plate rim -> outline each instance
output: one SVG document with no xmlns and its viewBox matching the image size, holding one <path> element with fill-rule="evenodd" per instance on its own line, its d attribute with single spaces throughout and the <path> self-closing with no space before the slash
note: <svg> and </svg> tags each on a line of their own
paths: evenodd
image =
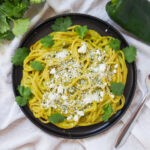
<svg viewBox="0 0 150 150">
<path fill-rule="evenodd" d="M 130 98 L 129 96 L 130 100 L 127 105 L 125 110 L 109 125 L 105 127 L 100 130 L 87 134 L 81 135 L 76 135 L 74 136 L 66 134 L 61 133 L 61 134 L 51 130 L 49 130 L 43 126 L 40 125 L 33 119 L 32 118 L 24 109 L 24 107 L 19 106 L 24 114 L 36 127 L 40 128 L 40 129 L 48 134 L 55 135 L 53 136 L 60 137 L 68 139 L 80 139 L 87 138 L 93 136 L 94 136 L 103 132 L 110 129 L 112 127 L 122 118 L 127 111 L 132 102 L 132 101 L 134 97 L 137 84 L 137 69 L 135 61 L 132 63 L 133 73 L 134 74 L 133 77 L 134 77 L 133 79 L 134 81 L 133 82 L 131 95 Z M 125 42 L 129 47 L 129 45 L 128 43 L 122 34 L 113 26 L 107 22 L 99 18 L 88 14 L 82 13 L 64 13 L 62 14 L 56 15 L 45 20 L 41 22 L 36 25 L 31 29 L 28 32 L 23 38 L 21 42 L 18 47 L 19 49 L 26 41 L 28 36 L 35 30 L 39 27 L 45 24 L 54 19 L 61 17 L 73 16 L 77 16 L 88 17 L 89 19 L 93 19 L 104 24 L 108 26 L 116 32 Z M 12 73 L 12 83 L 14 95 L 16 96 L 14 80 L 14 71 L 16 66 L 14 65 L 13 64 Z"/>
</svg>

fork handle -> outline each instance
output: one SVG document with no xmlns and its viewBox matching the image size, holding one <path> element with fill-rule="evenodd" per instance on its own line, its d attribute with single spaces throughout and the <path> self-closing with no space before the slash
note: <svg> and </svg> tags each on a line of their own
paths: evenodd
<svg viewBox="0 0 150 150">
<path fill-rule="evenodd" d="M 137 107 L 136 111 L 132 114 L 130 118 L 121 130 L 120 134 L 119 135 L 119 136 L 116 141 L 115 148 L 117 148 L 121 142 L 123 138 L 127 132 L 129 128 L 135 119 L 137 115 L 140 111 L 145 102 L 146 99 L 148 94 L 146 94 L 143 99 L 141 104 Z"/>
</svg>

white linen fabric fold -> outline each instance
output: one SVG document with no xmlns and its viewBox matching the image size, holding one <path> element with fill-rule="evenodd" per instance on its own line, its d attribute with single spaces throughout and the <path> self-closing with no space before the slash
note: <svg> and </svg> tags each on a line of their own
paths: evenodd
<svg viewBox="0 0 150 150">
<path fill-rule="evenodd" d="M 23 37 L 16 38 L 10 43 L 5 41 L 0 48 L 0 150 L 97 150 L 101 149 L 106 150 L 112 150 L 114 146 L 115 140 L 117 137 L 123 124 L 127 121 L 131 114 L 136 108 L 140 103 L 141 98 L 145 93 L 145 79 L 146 75 L 150 73 L 150 46 L 133 38 L 125 31 L 116 25 L 108 16 L 105 10 L 105 6 L 108 0 L 83 0 L 79 1 L 75 0 L 47 0 L 47 1 L 41 10 L 37 9 L 39 5 L 33 6 L 32 10 L 36 10 L 31 15 L 31 8 L 29 9 L 30 13 L 28 14 L 31 18 L 31 23 L 30 28 L 35 25 L 38 21 L 51 16 L 62 13 L 71 12 L 86 13 L 95 16 L 108 22 L 118 29 L 122 34 L 128 42 L 131 45 L 135 46 L 138 50 L 136 63 L 138 72 L 138 83 L 134 99 L 130 107 L 122 119 L 116 124 L 111 128 L 103 133 L 86 139 L 74 140 L 68 140 L 50 135 L 44 132 L 34 125 L 26 118 L 17 105 L 15 101 L 15 98 L 12 87 L 12 65 L 10 61 L 13 54 L 15 50 L 18 46 L 20 42 Z M 120 150 L 146 150 L 150 149 L 150 144 L 149 140 L 150 134 L 150 100 L 148 99 L 138 119 L 132 129 L 131 133 L 125 143 L 125 144 L 118 148 Z M 51 11 L 47 10 L 50 6 Z M 37 16 L 35 14 L 38 12 Z M 49 11 L 46 13 L 44 12 Z"/>
</svg>

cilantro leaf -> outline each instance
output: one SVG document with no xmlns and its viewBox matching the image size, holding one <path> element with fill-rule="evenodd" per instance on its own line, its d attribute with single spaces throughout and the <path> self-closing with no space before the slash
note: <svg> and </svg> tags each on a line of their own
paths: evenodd
<svg viewBox="0 0 150 150">
<path fill-rule="evenodd" d="M 44 68 L 44 66 L 41 62 L 37 61 L 33 61 L 31 62 L 31 66 L 34 70 L 38 71 L 42 71 Z"/>
<path fill-rule="evenodd" d="M 29 87 L 19 86 L 18 85 L 18 90 L 20 94 L 22 97 L 27 97 L 25 98 L 30 99 L 31 97 L 31 93 L 32 95 L 30 88 Z"/>
<path fill-rule="evenodd" d="M 122 50 L 124 52 L 125 58 L 128 63 L 131 63 L 136 60 L 136 48 L 134 46 L 130 46 L 125 48 Z"/>
<path fill-rule="evenodd" d="M 24 13 L 28 8 L 30 4 L 29 0 L 12 0 L 14 1 L 10 0 L 6 0 L 0 5 L 0 9 L 6 13 L 9 17 L 14 18 L 21 18 L 24 14 Z"/>
<path fill-rule="evenodd" d="M 79 35 L 82 40 L 86 34 L 88 30 L 87 26 L 79 26 L 81 27 L 77 26 L 75 29 L 75 33 L 76 31 Z"/>
<path fill-rule="evenodd" d="M 48 35 L 46 36 L 40 40 L 40 42 L 43 46 L 45 48 L 52 47 L 54 45 L 53 36 Z"/>
<path fill-rule="evenodd" d="M 0 33 L 4 33 L 8 31 L 10 28 L 10 26 L 5 15 L 0 12 Z"/>
<path fill-rule="evenodd" d="M 53 31 L 57 32 L 58 31 L 66 31 L 68 27 L 70 27 L 72 24 L 71 18 L 69 17 L 63 17 L 65 18 L 61 17 L 59 18 L 57 18 L 54 23 L 51 27 Z"/>
<path fill-rule="evenodd" d="M 25 58 L 29 55 L 29 51 L 28 48 L 18 48 L 16 51 L 16 52 L 12 58 L 11 61 L 14 65 L 19 66 L 23 65 L 23 62 Z"/>
<path fill-rule="evenodd" d="M 110 87 L 111 92 L 115 95 L 120 96 L 123 94 L 124 90 L 124 84 L 120 82 L 119 83 L 113 82 L 112 83 Z"/>
<path fill-rule="evenodd" d="M 102 119 L 104 122 L 108 121 L 109 117 L 110 118 L 112 111 L 113 113 L 112 106 L 110 104 L 106 104 L 103 109 L 104 111 L 104 115 L 103 113 Z"/>
<path fill-rule="evenodd" d="M 2 33 L 4 34 L 0 33 L 0 39 L 4 39 L 11 40 L 14 38 L 14 34 L 10 31 L 6 31 L 8 32 Z"/>
<path fill-rule="evenodd" d="M 30 0 L 30 2 L 35 3 L 41 3 L 46 1 L 44 0 Z"/>
<path fill-rule="evenodd" d="M 16 99 L 17 104 L 20 106 L 25 106 L 30 98 L 31 98 L 32 93 L 31 92 L 30 88 L 29 87 L 19 86 L 17 87 L 19 88 L 17 88 L 21 96 L 17 96 Z"/>
<path fill-rule="evenodd" d="M 54 114 L 52 114 L 48 119 L 51 123 L 56 124 L 64 121 L 64 116 L 60 115 L 62 114 L 56 113 Z"/>
<path fill-rule="evenodd" d="M 29 24 L 30 24 L 29 19 L 23 18 L 24 19 L 19 19 L 14 21 L 14 26 L 13 30 L 12 30 L 15 36 L 18 36 L 22 34 L 28 30 Z"/>
<path fill-rule="evenodd" d="M 27 98 L 19 96 L 17 96 L 16 99 L 17 104 L 20 106 L 25 106 L 27 104 L 28 100 Z"/>
<path fill-rule="evenodd" d="M 110 39 L 110 41 L 109 46 L 114 50 L 119 50 L 120 48 L 121 43 L 120 40 L 114 38 Z"/>
</svg>

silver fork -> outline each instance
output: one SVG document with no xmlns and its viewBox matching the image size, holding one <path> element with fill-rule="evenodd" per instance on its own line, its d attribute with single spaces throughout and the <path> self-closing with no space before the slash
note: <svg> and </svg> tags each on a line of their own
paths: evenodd
<svg viewBox="0 0 150 150">
<path fill-rule="evenodd" d="M 115 148 L 117 148 L 120 144 L 123 138 L 127 132 L 129 128 L 133 122 L 134 120 L 135 122 L 135 119 L 138 113 L 139 113 L 143 106 L 147 98 L 150 93 L 150 73 L 146 78 L 145 80 L 147 91 L 141 103 L 137 108 L 135 112 L 133 113 L 128 121 L 121 130 L 119 135 L 117 139 L 115 144 Z"/>
</svg>

